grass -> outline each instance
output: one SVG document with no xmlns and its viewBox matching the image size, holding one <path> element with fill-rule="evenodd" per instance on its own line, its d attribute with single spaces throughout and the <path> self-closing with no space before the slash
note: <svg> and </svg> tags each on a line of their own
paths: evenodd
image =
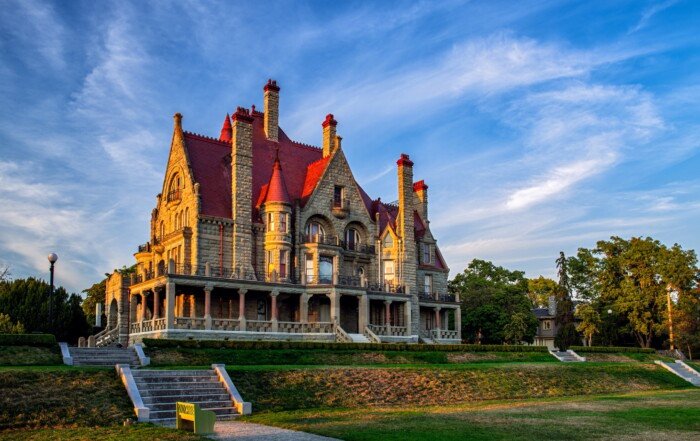
<svg viewBox="0 0 700 441">
<path fill-rule="evenodd" d="M 633 352 L 623 353 L 601 353 L 578 351 L 577 354 L 586 357 L 587 361 L 596 362 L 652 362 L 655 360 L 672 361 L 672 358 L 663 356 L 653 353 L 637 353 Z"/>
<path fill-rule="evenodd" d="M 50 367 L 3 367 L 0 371 L 0 429 L 93 426 L 111 425 L 119 424 L 127 418 L 133 417 L 133 408 L 124 388 L 113 369 L 101 369 L 75 368 L 67 366 Z"/>
<path fill-rule="evenodd" d="M 199 441 L 207 439 L 191 433 L 158 427 L 148 424 L 144 425 L 140 424 L 127 427 L 119 426 L 84 428 L 47 429 L 29 430 L 15 430 L 0 432 L 0 441 L 64 441 L 93 441 L 97 439 L 101 441 L 150 441 L 154 440 L 173 441 Z"/>
<path fill-rule="evenodd" d="M 58 345 L 51 347 L 25 346 L 0 346 L 0 366 L 44 365 L 61 365 L 63 362 Z"/>
<path fill-rule="evenodd" d="M 300 368 L 273 366 L 269 367 L 258 366 L 228 369 L 234 383 L 244 398 L 251 401 L 255 411 L 279 411 L 331 407 L 351 408 L 369 406 L 395 406 L 408 402 L 423 406 L 464 403 L 484 400 L 586 395 L 621 392 L 685 388 L 693 386 L 662 368 L 653 364 L 631 363 L 539 364 L 534 363 L 477 365 L 458 365 L 446 367 L 370 367 Z"/>
<path fill-rule="evenodd" d="M 623 438 L 628 439 L 698 439 L 700 435 L 700 390 L 660 391 L 588 397 L 580 397 L 495 401 L 472 404 L 429 406 L 374 407 L 357 409 L 317 409 L 255 414 L 243 420 L 305 431 L 350 441 L 381 440 L 421 440 L 428 439 L 453 440 L 530 440 L 553 439 L 582 440 Z"/>
<path fill-rule="evenodd" d="M 546 352 L 458 352 L 436 351 L 374 351 L 323 349 L 308 350 L 302 349 L 242 349 L 220 348 L 148 348 L 147 352 L 153 366 L 194 365 L 210 365 L 214 363 L 233 365 L 339 365 L 345 366 L 379 364 L 383 365 L 410 364 L 438 365 L 460 363 L 493 362 L 548 362 L 557 363 L 556 359 Z"/>
</svg>

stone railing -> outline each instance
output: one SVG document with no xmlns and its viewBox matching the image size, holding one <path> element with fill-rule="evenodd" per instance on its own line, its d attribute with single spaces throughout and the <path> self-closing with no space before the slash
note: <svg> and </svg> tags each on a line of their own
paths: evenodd
<svg viewBox="0 0 700 441">
<path fill-rule="evenodd" d="M 166 328 L 166 319 L 164 318 L 153 319 L 153 330 L 165 330 Z"/>
<path fill-rule="evenodd" d="M 373 332 L 371 328 L 369 327 L 373 325 L 368 325 L 365 329 L 363 333 L 364 335 L 370 342 L 375 343 L 381 343 L 381 339 L 377 336 L 375 332 Z"/>
<path fill-rule="evenodd" d="M 100 336 L 95 338 L 95 346 L 99 347 L 108 346 L 114 342 L 118 340 L 119 334 L 119 330 L 118 326 L 108 330 L 103 331 L 103 333 L 97 334 Z"/>
<path fill-rule="evenodd" d="M 458 331 L 456 330 L 449 330 L 435 329 L 431 331 L 430 337 L 433 339 L 458 339 Z"/>
<path fill-rule="evenodd" d="M 189 317 L 174 317 L 173 329 L 205 329 L 205 318 Z"/>
<path fill-rule="evenodd" d="M 421 292 L 418 294 L 419 300 L 435 302 L 450 302 L 450 303 L 459 301 L 454 294 L 441 294 L 436 292 L 432 293 Z"/>
<path fill-rule="evenodd" d="M 253 332 L 272 332 L 272 321 L 246 320 L 246 331 Z"/>
<path fill-rule="evenodd" d="M 240 331 L 240 323 L 238 319 L 226 319 L 212 318 L 212 330 L 225 331 Z"/>
<path fill-rule="evenodd" d="M 341 342 L 348 343 L 352 342 L 352 338 L 341 328 L 339 324 L 335 323 L 334 326 L 334 332 L 336 337 L 336 341 Z"/>
<path fill-rule="evenodd" d="M 403 326 L 391 326 L 371 324 L 367 326 L 371 331 L 378 335 L 393 336 L 407 336 L 408 332 L 407 327 Z"/>
<path fill-rule="evenodd" d="M 308 323 L 303 323 L 303 332 L 308 333 L 334 333 L 334 324 L 331 322 L 310 322 Z"/>
</svg>

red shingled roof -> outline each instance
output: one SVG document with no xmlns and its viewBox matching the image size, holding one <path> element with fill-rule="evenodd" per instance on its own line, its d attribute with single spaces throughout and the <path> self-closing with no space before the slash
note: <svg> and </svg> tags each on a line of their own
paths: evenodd
<svg viewBox="0 0 700 441">
<path fill-rule="evenodd" d="M 277 158 L 273 165 L 273 169 L 269 184 L 266 187 L 265 191 L 261 191 L 261 195 L 265 193 L 264 202 L 281 202 L 291 204 L 291 201 L 284 180 L 280 162 Z"/>
</svg>

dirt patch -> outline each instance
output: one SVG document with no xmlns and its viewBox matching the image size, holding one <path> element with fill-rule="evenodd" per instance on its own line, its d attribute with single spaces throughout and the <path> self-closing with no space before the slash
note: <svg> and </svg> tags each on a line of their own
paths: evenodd
<svg viewBox="0 0 700 441">
<path fill-rule="evenodd" d="M 594 353 L 587 353 L 582 356 L 585 356 L 587 361 L 594 362 L 635 362 L 636 360 L 624 355 L 618 354 Z"/>
<path fill-rule="evenodd" d="M 494 360 L 498 360 L 498 358 L 495 354 L 485 353 L 447 353 L 447 359 L 449 363 L 464 363 L 480 361 Z"/>
</svg>

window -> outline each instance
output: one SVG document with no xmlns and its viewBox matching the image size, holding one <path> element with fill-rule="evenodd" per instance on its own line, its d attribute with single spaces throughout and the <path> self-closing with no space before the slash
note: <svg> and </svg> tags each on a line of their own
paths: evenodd
<svg viewBox="0 0 700 441">
<path fill-rule="evenodd" d="M 343 199 L 343 187 L 339 186 L 335 186 L 334 189 L 333 207 L 342 207 Z"/>
<path fill-rule="evenodd" d="M 166 199 L 168 202 L 180 199 L 180 193 L 181 183 L 179 175 L 175 174 L 171 179 Z"/>
<path fill-rule="evenodd" d="M 329 256 L 321 256 L 319 260 L 319 283 L 330 284 L 333 282 L 333 258 Z"/>
<path fill-rule="evenodd" d="M 389 232 L 384 239 L 383 244 L 385 248 L 393 248 L 394 244 L 393 238 L 391 234 Z"/>
<path fill-rule="evenodd" d="M 189 225 L 189 209 L 188 206 L 185 210 L 184 215 L 184 227 L 188 227 Z"/>
<path fill-rule="evenodd" d="M 273 277 L 275 270 L 274 272 L 273 252 L 269 250 L 265 252 L 266 258 L 267 273 L 269 278 Z"/>
<path fill-rule="evenodd" d="M 395 275 L 394 266 L 394 261 L 392 260 L 385 260 L 384 259 L 383 264 L 384 282 L 393 282 L 394 280 Z"/>
<path fill-rule="evenodd" d="M 547 320 L 543 321 L 543 329 L 546 330 L 550 330 L 551 328 L 551 321 Z"/>
<path fill-rule="evenodd" d="M 306 234 L 309 241 L 313 242 L 317 242 L 324 237 L 324 231 L 322 226 L 317 222 L 310 222 L 307 226 L 306 230 Z"/>
<path fill-rule="evenodd" d="M 424 293 L 427 294 L 432 294 L 433 290 L 433 280 L 432 275 L 425 275 L 424 278 Z"/>
<path fill-rule="evenodd" d="M 280 250 L 279 255 L 279 274 L 280 278 L 287 278 L 287 269 L 288 251 L 284 250 Z"/>
<path fill-rule="evenodd" d="M 275 223 L 274 214 L 272 213 L 267 213 L 267 231 L 270 232 L 274 231 L 275 229 Z"/>
<path fill-rule="evenodd" d="M 160 225 L 159 238 L 157 239 L 162 240 L 165 234 L 165 226 L 163 221 L 161 221 Z"/>
<path fill-rule="evenodd" d="M 314 278 L 314 266 L 313 255 L 311 254 L 307 254 L 306 257 L 305 266 L 305 270 L 307 281 L 308 282 L 313 282 Z"/>
<path fill-rule="evenodd" d="M 287 216 L 289 216 L 285 213 L 280 213 L 280 232 L 287 233 L 288 231 L 288 227 Z"/>
<path fill-rule="evenodd" d="M 360 238 L 359 234 L 357 230 L 353 228 L 347 228 L 345 235 L 345 239 L 346 245 L 348 250 L 356 250 L 360 242 Z"/>
</svg>

